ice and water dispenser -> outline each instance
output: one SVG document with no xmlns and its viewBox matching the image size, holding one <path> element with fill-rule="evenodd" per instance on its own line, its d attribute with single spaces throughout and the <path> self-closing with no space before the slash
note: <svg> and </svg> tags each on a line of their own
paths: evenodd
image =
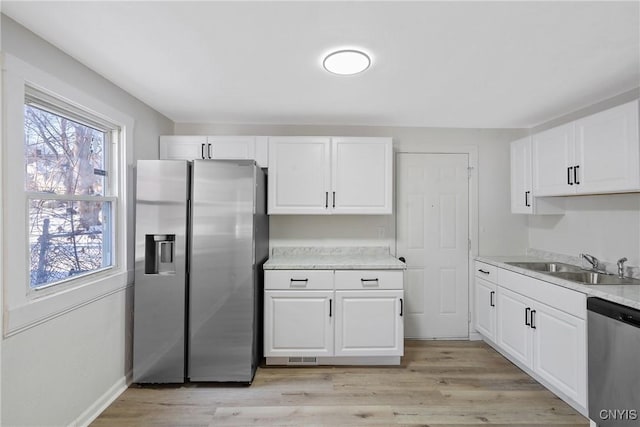
<svg viewBox="0 0 640 427">
<path fill-rule="evenodd" d="M 176 274 L 175 259 L 175 234 L 147 234 L 145 240 L 145 274 Z"/>
</svg>

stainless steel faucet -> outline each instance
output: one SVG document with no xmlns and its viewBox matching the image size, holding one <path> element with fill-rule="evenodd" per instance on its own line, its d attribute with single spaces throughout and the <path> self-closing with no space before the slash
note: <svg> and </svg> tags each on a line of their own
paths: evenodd
<svg viewBox="0 0 640 427">
<path fill-rule="evenodd" d="M 581 257 L 585 259 L 586 261 L 590 263 L 593 269 L 597 269 L 599 265 L 599 261 L 596 257 L 589 254 L 587 254 L 581 253 L 580 256 Z"/>
<path fill-rule="evenodd" d="M 581 252 L 580 257 L 584 258 L 592 266 L 592 270 L 593 270 L 597 272 L 603 271 L 599 268 L 599 261 L 595 256 L 588 254 L 582 253 Z"/>
<path fill-rule="evenodd" d="M 625 257 L 623 257 L 617 261 L 618 277 L 620 278 L 624 278 L 624 263 L 629 260 Z"/>
</svg>

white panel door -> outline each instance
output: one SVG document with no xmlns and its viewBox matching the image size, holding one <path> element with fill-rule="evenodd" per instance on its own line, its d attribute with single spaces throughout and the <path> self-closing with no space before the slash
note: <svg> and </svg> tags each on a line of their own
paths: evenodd
<svg viewBox="0 0 640 427">
<path fill-rule="evenodd" d="M 531 300 L 519 294 L 510 291 L 501 287 L 497 287 L 497 325 L 496 344 L 506 351 L 508 354 L 528 367 L 532 367 L 532 359 L 533 355 L 531 329 L 530 324 Z"/>
<path fill-rule="evenodd" d="M 579 167 L 576 175 L 579 183 L 576 187 L 578 193 L 593 193 L 632 190 L 640 188 L 640 164 L 639 155 L 640 145 L 638 141 L 638 100 L 586 117 L 575 122 L 576 135 L 575 144 L 576 155 L 574 167 Z"/>
<path fill-rule="evenodd" d="M 375 290 L 373 291 L 336 291 L 335 356 L 403 356 L 403 303 L 401 290 Z"/>
<path fill-rule="evenodd" d="M 330 137 L 275 137 L 269 139 L 268 214 L 329 214 L 330 160 Z"/>
<path fill-rule="evenodd" d="M 333 213 L 380 214 L 392 214 L 392 159 L 393 155 L 391 138 L 371 138 L 341 137 L 332 139 L 332 183 L 331 204 Z"/>
<path fill-rule="evenodd" d="M 575 193 L 577 187 L 574 183 L 574 160 L 574 123 L 565 124 L 537 134 L 532 137 L 533 181 L 533 192 L 536 197 L 543 196 L 568 195 Z"/>
<path fill-rule="evenodd" d="M 468 231 L 468 156 L 464 154 L 425 154 L 399 153 L 397 157 L 398 180 L 397 213 L 397 255 L 406 258 L 407 267 L 405 286 L 406 313 L 405 318 L 405 335 L 410 338 L 466 338 L 469 332 Z"/>
<path fill-rule="evenodd" d="M 187 160 L 204 159 L 207 155 L 207 136 L 183 136 L 179 135 L 173 136 L 166 136 L 160 136 L 159 151 L 159 158 L 162 160 Z"/>
<path fill-rule="evenodd" d="M 529 214 L 533 213 L 533 202 L 531 182 L 531 141 L 530 136 L 522 139 L 512 142 L 510 148 L 511 188 L 511 212 Z"/>
<path fill-rule="evenodd" d="M 583 320 L 547 306 L 543 304 L 537 303 L 533 312 L 532 326 L 534 341 L 533 347 L 535 352 L 533 357 L 534 371 L 551 384 L 581 405 L 587 407 L 587 385 L 586 324 Z"/>
<path fill-rule="evenodd" d="M 293 291 L 265 291 L 264 312 L 264 355 L 269 357 L 286 356 L 333 356 L 333 335 L 333 291 L 321 291 L 295 290 Z"/>
<path fill-rule="evenodd" d="M 476 277 L 475 280 L 475 310 L 476 322 L 475 324 L 476 330 L 486 338 L 493 341 L 495 340 L 496 318 L 496 285 L 493 284 L 483 279 Z"/>
</svg>

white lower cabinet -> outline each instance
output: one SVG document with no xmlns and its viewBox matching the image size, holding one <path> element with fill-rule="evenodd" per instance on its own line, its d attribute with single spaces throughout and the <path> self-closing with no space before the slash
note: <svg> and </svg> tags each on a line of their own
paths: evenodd
<svg viewBox="0 0 640 427">
<path fill-rule="evenodd" d="M 543 379 L 583 406 L 587 406 L 587 385 L 586 332 L 586 325 L 585 321 L 543 304 L 535 304 L 533 342 L 532 347 L 534 351 L 533 360 L 533 370 Z"/>
<path fill-rule="evenodd" d="M 496 289 L 496 323 L 495 340 L 481 328 L 482 315 L 478 314 L 477 329 L 502 353 L 582 413 L 586 415 L 587 407 L 586 313 L 586 295 L 547 282 L 498 268 L 498 285 Z M 476 278 L 476 294 L 479 299 L 489 290 L 482 279 Z"/>
<path fill-rule="evenodd" d="M 403 294 L 403 290 L 385 290 L 363 291 L 356 290 L 352 291 L 336 291 L 335 356 L 372 356 L 389 355 L 394 356 L 403 354 Z"/>
<path fill-rule="evenodd" d="M 332 317 L 333 291 L 292 291 L 265 291 L 265 340 L 265 354 L 271 356 L 329 356 L 333 354 L 333 321 Z"/>
<path fill-rule="evenodd" d="M 476 277 L 475 298 L 476 328 L 482 335 L 491 340 L 495 340 L 496 320 L 495 300 L 496 298 L 496 285 L 483 279 Z"/>
<path fill-rule="evenodd" d="M 530 332 L 531 300 L 521 295 L 501 287 L 499 287 L 497 293 L 497 305 L 499 308 L 497 312 L 497 337 L 496 341 L 497 345 L 506 351 L 509 355 L 528 367 L 532 367 L 532 337 Z"/>
<path fill-rule="evenodd" d="M 404 308 L 402 271 L 370 271 L 266 270 L 265 275 L 264 322 L 264 354 L 266 358 L 326 357 L 339 359 L 345 356 L 374 357 L 403 356 L 404 332 L 403 322 Z"/>
</svg>

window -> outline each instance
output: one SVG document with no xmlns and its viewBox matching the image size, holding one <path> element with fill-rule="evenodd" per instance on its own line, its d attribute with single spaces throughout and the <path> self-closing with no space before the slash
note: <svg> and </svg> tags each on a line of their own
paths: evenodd
<svg viewBox="0 0 640 427">
<path fill-rule="evenodd" d="M 114 169 L 112 159 L 116 157 L 118 128 L 75 107 L 32 89 L 27 88 L 24 106 L 24 134 L 25 188 L 27 199 L 29 268 L 28 277 L 30 289 L 41 289 L 113 267 L 116 257 L 114 252 L 115 244 L 114 220 L 116 216 L 117 200 Z"/>
</svg>

